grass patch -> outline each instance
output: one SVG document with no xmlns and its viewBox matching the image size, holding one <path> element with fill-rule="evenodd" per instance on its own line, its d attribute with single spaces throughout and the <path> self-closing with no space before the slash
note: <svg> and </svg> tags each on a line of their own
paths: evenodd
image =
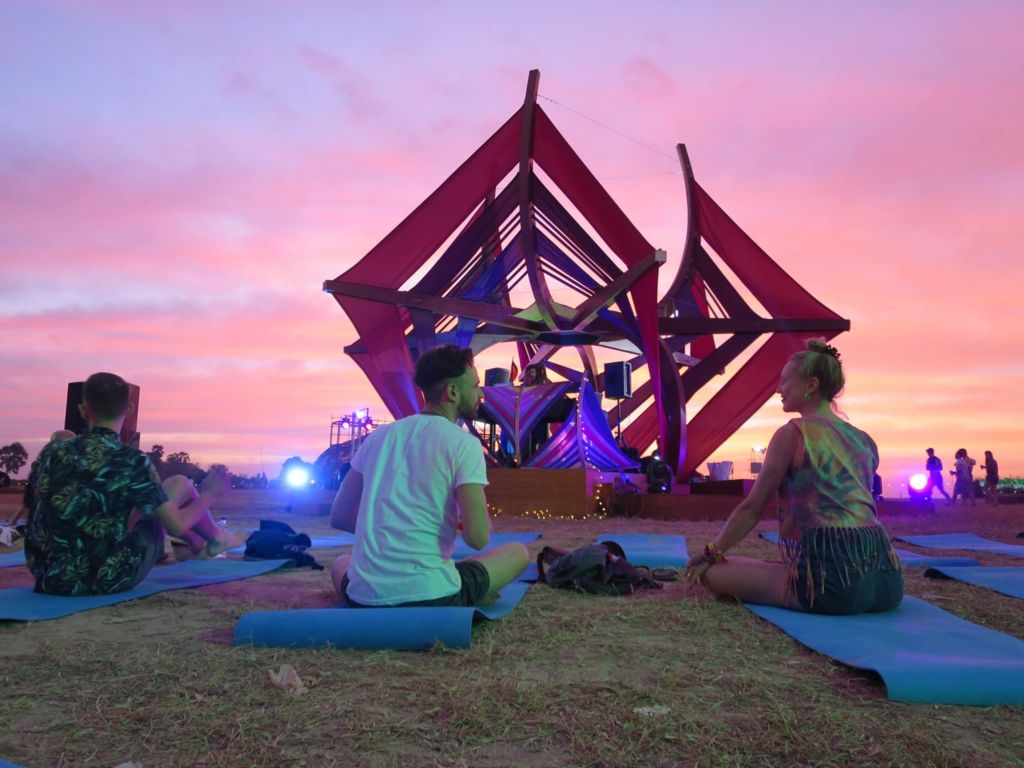
<svg viewBox="0 0 1024 768">
<path fill-rule="evenodd" d="M 689 596 L 678 582 L 661 592 L 629 598 L 593 598 L 535 586 L 508 618 L 476 628 L 468 651 L 379 652 L 234 648 L 223 642 L 240 615 L 251 608 L 300 606 L 325 601 L 327 574 L 307 570 L 274 573 L 241 582 L 246 588 L 218 592 L 217 587 L 176 591 L 48 622 L 0 625 L 1 758 L 27 766 L 113 766 L 131 759 L 145 766 L 578 766 L 1024 766 L 1024 708 L 977 708 L 890 703 L 879 680 L 808 652 L 779 631 L 738 606 Z M 1022 602 L 956 582 L 933 581 L 909 571 L 906 589 L 974 622 L 1024 638 Z M 498 530 L 540 530 L 545 537 L 532 546 L 580 544 L 607 530 L 687 534 L 693 548 L 715 533 L 720 524 L 621 520 L 578 523 L 501 519 Z M 284 662 L 314 681 L 306 695 L 290 698 L 270 683 L 268 674 Z M 750 538 L 739 548 L 743 554 L 771 557 L 772 545 Z M 1010 516 L 1004 530 L 985 532 L 1010 542 L 1024 522 Z M 324 518 L 298 519 L 296 528 L 324 533 Z M 943 519 L 931 531 L 952 530 Z"/>
</svg>

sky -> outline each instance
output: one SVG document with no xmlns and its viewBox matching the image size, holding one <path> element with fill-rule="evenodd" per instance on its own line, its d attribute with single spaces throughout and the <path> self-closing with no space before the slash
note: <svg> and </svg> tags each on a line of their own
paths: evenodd
<svg viewBox="0 0 1024 768">
<path fill-rule="evenodd" d="M 356 339 L 343 310 L 320 287 L 360 259 L 521 106 L 529 70 L 540 69 L 540 105 L 646 238 L 678 262 L 686 235 L 686 202 L 674 145 L 686 143 L 700 185 L 794 278 L 853 325 L 836 339 L 848 374 L 842 412 L 877 439 L 888 493 L 895 496 L 932 446 L 950 467 L 954 450 L 993 451 L 1005 476 L 1024 476 L 1024 266 L 1020 257 L 1024 230 L 1024 46 L 1024 5 L 1013 2 L 771 2 L 376 2 L 57 2 L 9 0 L 0 6 L 0 333 L 3 340 L 0 445 L 20 440 L 33 456 L 62 421 L 66 383 L 108 369 L 141 386 L 141 445 L 188 451 L 198 463 L 225 462 L 236 472 L 277 474 L 283 459 L 297 454 L 311 462 L 328 444 L 331 419 L 364 407 L 383 417 L 381 402 L 342 348 Z M 775 397 L 711 458 L 734 461 L 744 477 L 750 452 L 786 420 Z M 482 363 L 508 365 L 503 349 Z"/>
</svg>

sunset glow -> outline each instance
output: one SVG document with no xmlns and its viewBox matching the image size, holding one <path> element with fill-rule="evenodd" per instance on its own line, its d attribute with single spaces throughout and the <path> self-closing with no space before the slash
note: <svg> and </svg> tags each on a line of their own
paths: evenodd
<svg viewBox="0 0 1024 768">
<path fill-rule="evenodd" d="M 377 419 L 387 415 L 360 371 L 341 350 L 356 337 L 342 310 L 320 287 L 370 250 L 520 106 L 529 69 L 541 70 L 541 106 L 646 238 L 677 263 L 686 237 L 685 200 L 674 145 L 685 141 L 700 183 L 787 272 L 853 325 L 836 339 L 849 379 L 840 409 L 879 443 L 887 495 L 897 495 L 932 447 L 950 469 L 955 449 L 995 453 L 1003 476 L 1024 475 L 1024 259 L 1024 130 L 1022 5 L 1008 2 L 898 4 L 521 2 L 511 6 L 463 3 L 54 3 L 17 0 L 1 7 L 4 110 L 0 111 L 0 328 L 4 341 L 0 444 L 21 441 L 33 456 L 63 419 L 66 384 L 98 370 L 114 371 L 141 387 L 141 445 L 188 451 L 197 462 L 276 476 L 285 457 L 313 460 L 328 446 L 331 420 L 367 407 Z M 715 454 L 746 477 L 751 455 L 787 418 L 775 397 Z M 480 370 L 511 362 L 506 348 L 481 355 Z"/>
</svg>

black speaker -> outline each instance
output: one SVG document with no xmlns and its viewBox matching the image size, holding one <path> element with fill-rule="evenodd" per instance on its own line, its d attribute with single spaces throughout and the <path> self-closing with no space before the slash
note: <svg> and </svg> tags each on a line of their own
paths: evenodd
<svg viewBox="0 0 1024 768">
<path fill-rule="evenodd" d="M 82 401 L 84 382 L 69 382 L 67 388 L 67 395 L 64 428 L 81 435 L 86 429 L 87 425 L 78 408 Z M 137 385 L 129 384 L 129 412 L 125 419 L 120 435 L 121 440 L 124 444 L 138 447 L 139 435 L 137 430 L 140 389 Z"/>
<path fill-rule="evenodd" d="M 502 368 L 491 368 L 485 370 L 485 386 L 495 386 L 509 383 L 510 379 L 509 370 Z"/>
<path fill-rule="evenodd" d="M 613 399 L 628 398 L 632 397 L 631 378 L 631 365 L 627 362 L 605 363 L 604 372 L 604 393 L 606 397 Z"/>
</svg>

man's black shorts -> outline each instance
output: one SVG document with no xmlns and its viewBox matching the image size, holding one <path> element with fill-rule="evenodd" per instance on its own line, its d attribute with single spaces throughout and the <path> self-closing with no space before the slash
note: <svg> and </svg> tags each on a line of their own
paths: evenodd
<svg viewBox="0 0 1024 768">
<path fill-rule="evenodd" d="M 459 573 L 461 582 L 461 589 L 451 595 L 428 600 L 404 603 L 387 606 L 364 606 L 347 597 L 348 575 L 344 576 L 341 585 L 341 589 L 349 603 L 358 607 L 465 607 L 475 605 L 483 600 L 490 590 L 490 578 L 485 566 L 478 561 L 472 560 L 463 560 L 455 563 L 456 568 Z"/>
</svg>

